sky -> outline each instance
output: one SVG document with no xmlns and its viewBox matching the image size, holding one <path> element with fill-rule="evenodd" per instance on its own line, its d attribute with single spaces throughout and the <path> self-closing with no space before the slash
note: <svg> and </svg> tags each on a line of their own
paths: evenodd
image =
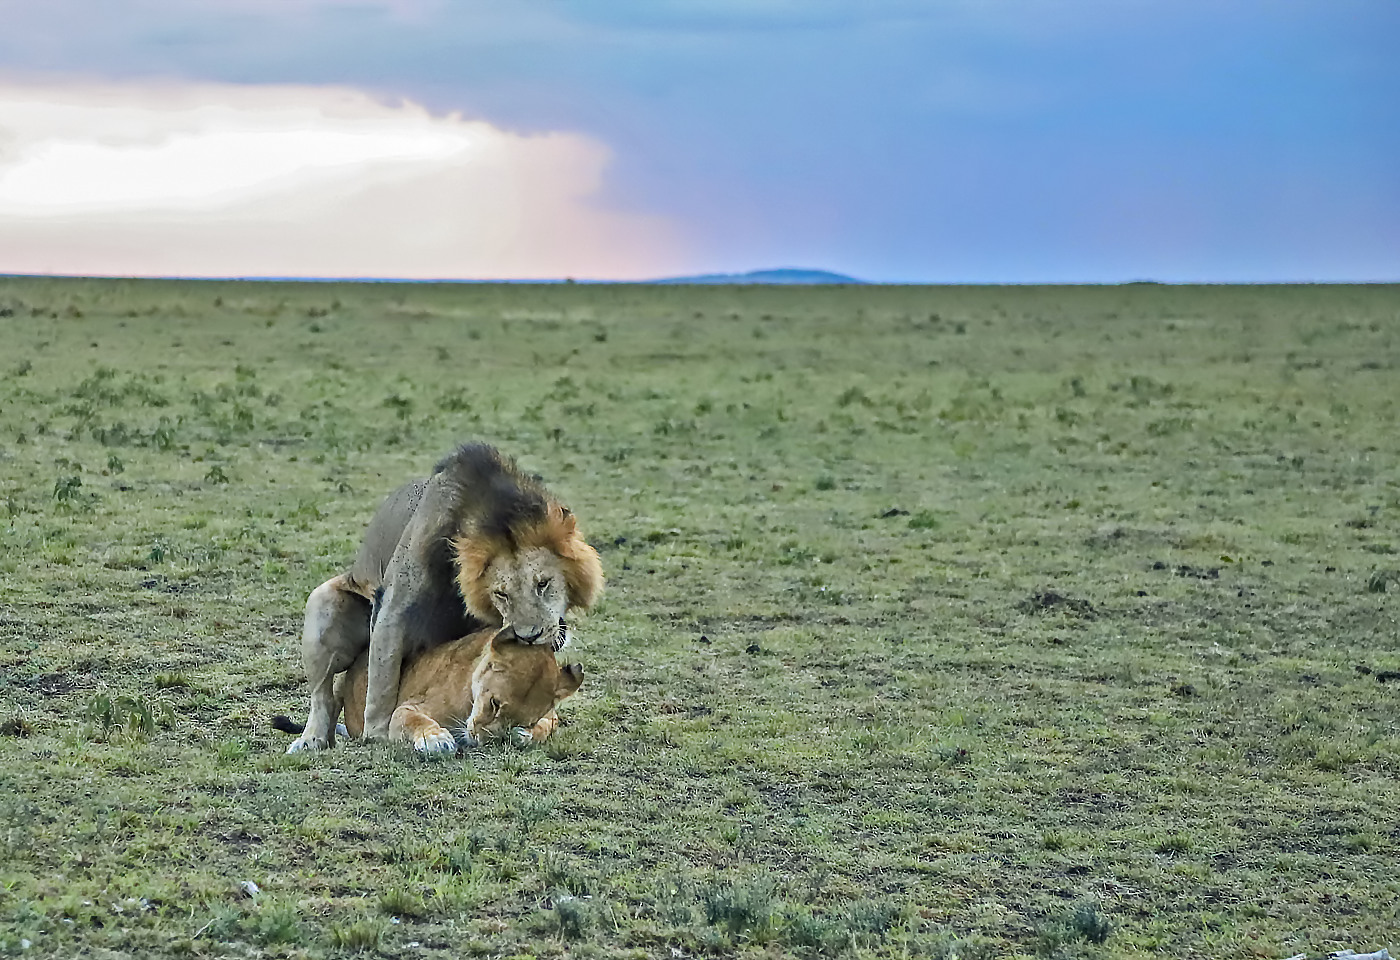
<svg viewBox="0 0 1400 960">
<path fill-rule="evenodd" d="M 1400 281 L 1400 5 L 1391 0 L 1177 0 L 136 0 L 0 0 L 0 273 L 197 276 L 633 279 L 790 266 L 826 269 L 880 282 Z"/>
</svg>

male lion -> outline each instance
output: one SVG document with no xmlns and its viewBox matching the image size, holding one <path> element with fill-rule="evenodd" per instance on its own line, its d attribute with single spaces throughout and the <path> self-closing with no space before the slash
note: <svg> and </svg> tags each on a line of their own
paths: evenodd
<svg viewBox="0 0 1400 960">
<path fill-rule="evenodd" d="M 389 723 L 389 740 L 409 743 L 424 754 L 456 752 L 459 739 L 468 746 L 518 730 L 540 743 L 559 725 L 555 710 L 560 702 L 580 689 L 583 673 L 577 663 L 561 668 L 549 647 L 519 642 L 505 629 L 488 628 L 424 652 L 404 667 L 396 706 Z M 361 738 L 369 658 L 367 649 L 336 682 L 336 715 L 343 702 L 345 734 Z M 283 715 L 272 718 L 273 728 L 298 735 L 305 730 Z M 335 729 L 326 738 L 333 746 Z"/>
<path fill-rule="evenodd" d="M 371 520 L 351 569 L 332 578 L 311 592 L 306 605 L 302 647 L 303 662 L 312 693 L 306 729 L 287 752 L 326 749 L 332 742 L 335 707 L 334 679 L 367 650 L 367 679 L 363 715 L 365 737 L 385 740 L 398 699 L 401 664 L 427 650 L 485 627 L 505 628 L 522 643 L 554 648 L 562 638 L 563 617 L 570 609 L 590 607 L 601 591 L 603 579 L 598 553 L 583 540 L 573 514 L 490 445 L 466 444 L 438 464 L 431 477 L 404 485 L 388 497 Z"/>
</svg>

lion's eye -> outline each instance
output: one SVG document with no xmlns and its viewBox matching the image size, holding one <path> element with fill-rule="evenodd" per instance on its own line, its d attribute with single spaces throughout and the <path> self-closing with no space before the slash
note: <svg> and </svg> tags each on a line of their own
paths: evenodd
<svg viewBox="0 0 1400 960">
<path fill-rule="evenodd" d="M 542 578 L 536 581 L 536 593 L 543 596 L 548 590 L 550 583 L 549 578 Z"/>
<path fill-rule="evenodd" d="M 491 593 L 491 599 L 497 603 L 504 603 L 508 600 L 508 596 L 506 592 L 502 590 L 493 590 Z"/>
</svg>

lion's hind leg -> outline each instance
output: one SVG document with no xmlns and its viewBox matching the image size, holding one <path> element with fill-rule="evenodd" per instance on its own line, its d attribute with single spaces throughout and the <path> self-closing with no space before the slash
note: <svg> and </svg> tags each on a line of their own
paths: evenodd
<svg viewBox="0 0 1400 960">
<path fill-rule="evenodd" d="M 336 724 L 342 704 L 334 691 L 334 677 L 348 668 L 369 643 L 370 603 L 355 591 L 348 574 L 340 574 L 313 590 L 307 601 L 302 642 L 303 663 L 310 687 L 310 707 L 305 730 L 288 748 L 289 753 L 327 749 L 335 744 Z"/>
<path fill-rule="evenodd" d="M 457 739 L 416 704 L 400 704 L 391 716 L 389 728 L 389 739 L 411 743 L 417 752 L 427 755 L 455 754 L 458 748 Z"/>
</svg>

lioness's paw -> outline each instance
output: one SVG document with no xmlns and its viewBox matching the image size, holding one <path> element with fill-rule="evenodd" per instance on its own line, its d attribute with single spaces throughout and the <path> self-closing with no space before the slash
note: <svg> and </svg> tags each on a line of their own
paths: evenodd
<svg viewBox="0 0 1400 960">
<path fill-rule="evenodd" d="M 415 750 L 424 755 L 444 755 L 455 754 L 457 750 L 457 743 L 453 736 L 445 730 L 440 728 L 431 732 L 426 732 L 415 737 L 413 743 Z"/>
<path fill-rule="evenodd" d="M 289 745 L 286 752 L 290 753 L 308 752 L 325 750 L 329 748 L 329 744 L 326 738 L 303 735 Z"/>
</svg>

